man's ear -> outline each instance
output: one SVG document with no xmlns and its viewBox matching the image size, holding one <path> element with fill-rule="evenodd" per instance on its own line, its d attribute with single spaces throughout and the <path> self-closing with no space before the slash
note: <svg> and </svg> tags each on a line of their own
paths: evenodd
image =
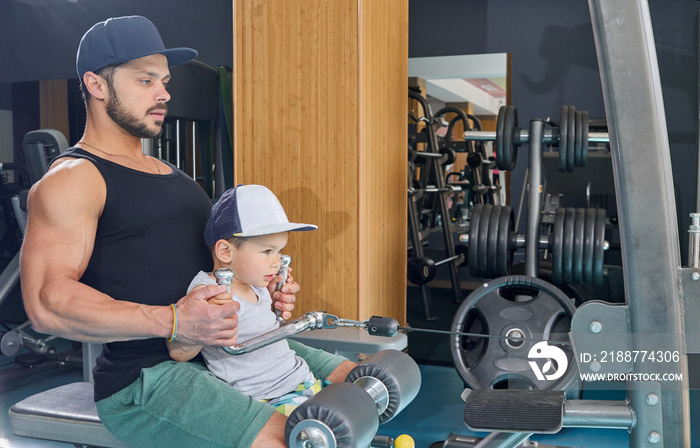
<svg viewBox="0 0 700 448">
<path fill-rule="evenodd" d="M 107 86 L 105 80 L 100 76 L 90 71 L 86 71 L 83 76 L 83 83 L 86 87 L 91 96 L 97 99 L 102 100 L 106 99 Z"/>
<path fill-rule="evenodd" d="M 224 239 L 219 239 L 215 244 L 214 251 L 215 256 L 223 263 L 229 264 L 232 260 L 232 256 L 233 249 L 232 245 L 229 241 Z"/>
</svg>

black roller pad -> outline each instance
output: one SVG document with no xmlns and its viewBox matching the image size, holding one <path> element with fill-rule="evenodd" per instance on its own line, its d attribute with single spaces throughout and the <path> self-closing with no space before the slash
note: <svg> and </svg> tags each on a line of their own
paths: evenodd
<svg viewBox="0 0 700 448">
<path fill-rule="evenodd" d="M 464 421 L 469 430 L 480 431 L 526 432 L 533 433 L 556 433 L 562 428 L 565 391 L 511 390 L 477 389 L 471 391 L 466 398 Z"/>
</svg>

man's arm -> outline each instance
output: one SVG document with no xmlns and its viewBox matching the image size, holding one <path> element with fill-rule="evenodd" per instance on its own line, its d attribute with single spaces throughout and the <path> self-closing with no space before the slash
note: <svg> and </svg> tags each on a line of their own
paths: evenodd
<svg viewBox="0 0 700 448">
<path fill-rule="evenodd" d="M 97 223 L 105 203 L 106 189 L 103 179 L 94 165 L 85 160 L 65 159 L 55 164 L 44 177 L 31 189 L 28 201 L 29 216 L 21 256 L 21 276 L 23 296 L 26 311 L 36 331 L 85 342 L 104 342 L 161 337 L 170 337 L 173 325 L 173 314 L 170 306 L 151 306 L 116 300 L 78 281 L 87 267 L 94 245 Z M 223 287 L 211 286 L 194 292 L 178 301 L 178 340 L 191 344 L 233 345 L 237 331 L 237 303 L 224 306 L 209 305 L 207 299 L 221 293 L 226 294 Z"/>
</svg>

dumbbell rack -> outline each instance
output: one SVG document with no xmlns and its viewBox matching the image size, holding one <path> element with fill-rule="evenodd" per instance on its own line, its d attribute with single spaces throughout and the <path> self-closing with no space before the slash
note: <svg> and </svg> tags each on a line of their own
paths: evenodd
<svg viewBox="0 0 700 448">
<path fill-rule="evenodd" d="M 441 161 L 449 155 L 440 153 L 436 134 L 433 125 L 433 117 L 430 106 L 425 98 L 417 92 L 409 90 L 409 98 L 416 101 L 421 105 L 423 114 L 421 118 L 417 120 L 426 124 L 425 129 L 427 136 L 426 150 L 419 153 L 425 160 L 420 173 L 420 188 L 414 188 L 412 175 L 409 163 L 408 188 L 408 230 L 410 242 L 412 246 L 414 259 L 424 259 L 423 242 L 420 227 L 420 211 L 427 194 L 433 194 L 441 220 L 440 225 L 445 243 L 445 259 L 449 274 L 455 303 L 459 303 L 463 299 L 455 261 L 459 258 L 456 254 L 449 216 L 449 209 L 447 203 L 447 198 L 453 191 L 452 187 L 447 186 L 442 168 Z M 431 295 L 427 282 L 419 285 L 421 293 L 423 309 L 423 320 L 435 320 L 430 310 Z M 433 188 L 427 188 L 427 183 L 432 180 L 436 183 Z"/>
</svg>

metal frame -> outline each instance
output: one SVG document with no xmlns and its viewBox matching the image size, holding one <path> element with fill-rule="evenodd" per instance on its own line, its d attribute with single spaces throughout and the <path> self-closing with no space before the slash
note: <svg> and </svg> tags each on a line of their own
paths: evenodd
<svg viewBox="0 0 700 448">
<path fill-rule="evenodd" d="M 632 350 L 645 350 L 650 332 L 669 334 L 667 350 L 682 353 L 679 364 L 632 363 L 634 373 L 655 373 L 660 371 L 683 374 L 683 381 L 664 385 L 664 390 L 660 391 L 663 414 L 662 428 L 654 429 L 647 426 L 643 411 L 639 412 L 637 425 L 630 433 L 630 447 L 648 446 L 651 431 L 661 434 L 660 446 L 677 447 L 690 445 L 690 422 L 687 358 L 684 353 L 685 335 L 682 327 L 681 294 L 677 273 L 680 267 L 680 253 L 669 145 L 657 57 L 647 0 L 588 0 L 593 28 L 607 116 L 618 206 L 624 273 L 624 280 Z"/>
</svg>

